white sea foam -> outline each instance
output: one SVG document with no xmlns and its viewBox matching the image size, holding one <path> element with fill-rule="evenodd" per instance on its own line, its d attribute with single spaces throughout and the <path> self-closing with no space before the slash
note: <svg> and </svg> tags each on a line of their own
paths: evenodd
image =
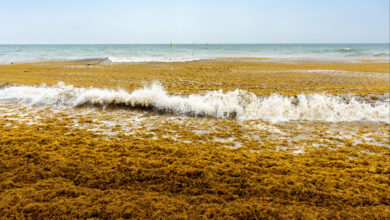
<svg viewBox="0 0 390 220">
<path fill-rule="evenodd" d="M 205 59 L 205 57 L 192 57 L 180 56 L 172 57 L 162 56 L 154 57 L 150 56 L 152 57 L 109 57 L 108 60 L 114 63 L 134 63 L 153 62 L 185 62 L 194 61 L 198 60 Z"/>
<path fill-rule="evenodd" d="M 323 94 L 302 94 L 295 97 L 288 97 L 277 94 L 260 97 L 243 90 L 237 90 L 224 93 L 220 91 L 211 91 L 204 94 L 196 94 L 181 96 L 168 94 L 160 84 L 156 83 L 134 91 L 102 89 L 98 88 L 78 88 L 60 83 L 56 86 L 51 87 L 45 86 L 8 86 L 0 89 L 0 100 L 15 102 L 27 105 L 54 106 L 75 107 L 84 105 L 117 106 L 128 108 L 141 108 L 176 114 L 185 114 L 221 118 L 234 117 L 241 120 L 264 120 L 273 122 L 294 120 L 325 121 L 369 121 L 390 123 L 390 103 L 388 98 L 373 101 L 368 103 L 361 97 L 346 97 Z"/>
</svg>

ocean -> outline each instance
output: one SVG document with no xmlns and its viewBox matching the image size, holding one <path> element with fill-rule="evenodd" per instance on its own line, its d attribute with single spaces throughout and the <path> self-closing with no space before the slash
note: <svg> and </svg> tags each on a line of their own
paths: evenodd
<svg viewBox="0 0 390 220">
<path fill-rule="evenodd" d="M 95 58 L 107 58 L 112 62 L 181 62 L 205 59 L 210 59 L 230 57 L 248 57 L 265 58 L 311 60 L 324 60 L 324 59 L 344 61 L 354 59 L 389 59 L 389 44 L 173 44 L 171 48 L 169 44 L 123 44 L 73 45 L 56 45 L 0 45 L 0 63 L 4 64 L 11 63 L 16 63 L 58 60 L 71 60 Z"/>
</svg>

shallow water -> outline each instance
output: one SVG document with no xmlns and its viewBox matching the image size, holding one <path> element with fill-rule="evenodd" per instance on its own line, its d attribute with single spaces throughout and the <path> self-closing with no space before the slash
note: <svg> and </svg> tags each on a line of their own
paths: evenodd
<svg viewBox="0 0 390 220">
<path fill-rule="evenodd" d="M 100 58 L 107 58 L 112 62 L 180 62 L 203 59 L 209 59 L 225 57 L 249 57 L 278 58 L 292 60 L 307 60 L 322 61 L 325 59 L 335 60 L 368 59 L 389 59 L 389 44 L 178 44 L 174 44 L 171 49 L 168 44 L 145 45 L 133 44 L 128 45 L 0 45 L 0 63 L 23 62 L 28 62 L 54 60 L 70 60 Z"/>
<path fill-rule="evenodd" d="M 57 125 L 61 124 L 75 130 L 80 129 L 90 131 L 98 135 L 102 135 L 109 139 L 128 136 L 151 139 L 169 140 L 173 143 L 210 144 L 231 148 L 241 148 L 251 150 L 260 150 L 283 151 L 294 153 L 303 153 L 307 150 L 324 148 L 329 149 L 337 149 L 341 147 L 346 147 L 360 151 L 375 152 L 379 153 L 390 147 L 389 130 L 388 123 L 368 121 L 335 122 L 298 120 L 271 122 L 263 120 L 239 120 L 231 118 L 194 117 L 185 115 L 165 114 L 143 110 L 93 107 L 84 107 L 72 108 L 61 106 L 53 106 L 21 105 L 17 103 L 5 103 L 3 100 L 0 104 L 0 117 L 6 127 L 18 126 L 18 123 L 29 125 Z"/>
</svg>

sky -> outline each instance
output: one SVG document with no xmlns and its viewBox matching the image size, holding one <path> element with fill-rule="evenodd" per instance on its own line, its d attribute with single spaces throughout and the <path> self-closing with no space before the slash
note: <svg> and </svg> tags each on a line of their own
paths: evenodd
<svg viewBox="0 0 390 220">
<path fill-rule="evenodd" d="M 0 44 L 73 44 L 168 43 L 316 43 L 389 43 L 389 0 L 234 0 L 128 0 L 30 0 L 0 0 Z"/>
</svg>

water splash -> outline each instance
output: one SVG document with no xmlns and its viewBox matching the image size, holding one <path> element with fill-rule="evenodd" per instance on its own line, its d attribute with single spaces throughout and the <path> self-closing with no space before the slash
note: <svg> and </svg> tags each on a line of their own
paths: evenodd
<svg viewBox="0 0 390 220">
<path fill-rule="evenodd" d="M 390 123 L 390 102 L 388 97 L 370 101 L 361 97 L 327 95 L 329 94 L 302 94 L 295 97 L 289 97 L 277 94 L 266 96 L 259 96 L 243 90 L 230 91 L 225 93 L 221 91 L 211 91 L 204 94 L 178 95 L 169 95 L 160 83 L 154 83 L 141 89 L 132 91 L 95 88 L 78 88 L 60 83 L 55 86 L 6 86 L 0 89 L 0 100 L 15 102 L 27 105 L 54 106 L 74 107 L 87 105 L 121 107 L 128 108 L 136 108 L 183 115 L 202 116 L 220 118 L 236 118 L 240 120 L 262 120 L 274 122 L 294 120 L 323 121 L 369 121 Z"/>
</svg>

